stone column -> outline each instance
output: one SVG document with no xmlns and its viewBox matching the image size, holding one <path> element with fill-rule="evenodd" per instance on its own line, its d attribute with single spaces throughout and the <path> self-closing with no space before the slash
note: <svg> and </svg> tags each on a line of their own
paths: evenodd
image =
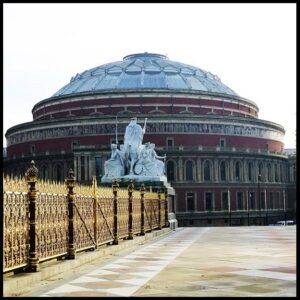
<svg viewBox="0 0 300 300">
<path fill-rule="evenodd" d="M 181 157 L 178 159 L 178 179 L 179 181 L 183 181 L 183 161 Z"/>
<path fill-rule="evenodd" d="M 88 181 L 89 180 L 88 163 L 87 155 L 84 155 L 84 159 L 85 171 L 84 169 L 85 175 L 85 181 Z"/>
<path fill-rule="evenodd" d="M 275 166 L 273 162 L 271 164 L 271 182 L 275 182 Z"/>
<path fill-rule="evenodd" d="M 74 154 L 74 175 L 77 180 L 78 180 L 77 167 L 77 159 L 75 158 L 77 158 Z"/>
<path fill-rule="evenodd" d="M 90 154 L 89 155 L 89 172 L 88 177 L 89 179 L 92 178 L 93 174 L 94 174 L 96 173 L 92 172 L 92 158 Z"/>
<path fill-rule="evenodd" d="M 196 181 L 201 182 L 202 180 L 201 172 L 202 174 L 201 169 L 201 159 L 198 157 L 196 161 Z"/>
<path fill-rule="evenodd" d="M 77 181 L 81 181 L 81 157 L 79 154 L 78 159 L 78 171 L 77 178 L 76 176 Z"/>
<path fill-rule="evenodd" d="M 242 167 L 243 169 L 243 176 L 244 182 L 249 182 L 248 178 L 248 174 L 247 170 L 248 172 L 247 161 L 245 160 L 244 159 Z"/>
<path fill-rule="evenodd" d="M 231 157 L 229 164 L 229 171 L 228 169 L 229 173 L 229 178 L 228 176 L 229 181 L 233 182 L 234 180 L 235 182 L 234 173 L 234 162 L 232 158 Z"/>
<path fill-rule="evenodd" d="M 63 163 L 63 167 L 62 178 L 66 178 L 68 173 L 68 168 L 67 161 L 64 161 Z"/>
<path fill-rule="evenodd" d="M 253 172 L 254 170 L 253 174 L 254 172 L 254 182 L 257 182 L 258 180 L 258 176 L 259 172 L 258 167 L 258 162 L 259 161 L 255 160 L 253 165 L 254 169 Z"/>
<path fill-rule="evenodd" d="M 91 155 L 90 158 L 90 173 L 91 177 L 96 175 L 96 168 L 95 163 L 96 165 L 95 159 L 95 155 Z"/>
<path fill-rule="evenodd" d="M 213 176 L 212 180 L 214 180 L 216 182 L 220 181 L 219 180 L 219 174 L 218 170 L 219 172 L 218 160 L 216 157 L 213 162 L 214 162 L 213 167 Z"/>
</svg>

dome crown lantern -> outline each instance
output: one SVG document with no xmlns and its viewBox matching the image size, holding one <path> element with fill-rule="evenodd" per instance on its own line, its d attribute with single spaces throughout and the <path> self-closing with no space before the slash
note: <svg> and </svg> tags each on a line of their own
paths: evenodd
<svg viewBox="0 0 300 300">
<path fill-rule="evenodd" d="M 144 60 L 161 59 L 167 59 L 169 58 L 165 55 L 153 53 L 144 52 L 144 53 L 131 54 L 124 57 L 123 60 L 130 60 L 139 59 Z"/>
</svg>

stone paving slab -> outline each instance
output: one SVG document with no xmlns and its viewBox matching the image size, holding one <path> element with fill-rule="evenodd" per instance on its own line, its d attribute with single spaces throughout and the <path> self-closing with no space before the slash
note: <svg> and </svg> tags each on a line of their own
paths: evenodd
<svg viewBox="0 0 300 300">
<path fill-rule="evenodd" d="M 271 226 L 257 227 L 218 227 L 212 228 L 195 242 L 154 278 L 141 287 L 133 296 L 165 296 L 230 297 L 269 297 L 296 296 L 296 226 L 271 227 Z M 194 228 L 196 235 L 198 228 Z"/>
<path fill-rule="evenodd" d="M 296 297 L 296 226 L 262 226 L 252 227 L 224 227 L 180 228 L 168 235 L 141 246 L 135 250 L 105 262 L 93 262 L 87 270 L 81 271 L 58 282 L 46 286 L 23 296 L 59 297 L 86 297 L 90 296 L 105 297 L 119 296 L 160 297 L 211 297 Z"/>
</svg>

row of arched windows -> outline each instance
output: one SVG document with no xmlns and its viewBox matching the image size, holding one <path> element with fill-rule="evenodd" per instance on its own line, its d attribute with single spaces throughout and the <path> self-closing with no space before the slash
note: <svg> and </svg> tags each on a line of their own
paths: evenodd
<svg viewBox="0 0 300 300">
<path fill-rule="evenodd" d="M 64 178 L 63 169 L 61 165 L 59 164 L 55 164 L 53 168 L 53 174 L 52 179 L 58 181 L 62 181 Z M 40 173 L 40 178 L 45 180 L 49 179 L 49 170 L 48 166 L 44 165 L 42 165 Z"/>
<path fill-rule="evenodd" d="M 267 163 L 266 168 L 264 168 L 264 165 L 261 161 L 258 165 L 258 170 L 257 174 L 261 174 L 260 181 L 276 182 L 283 181 L 283 168 L 280 163 L 279 168 L 277 163 L 273 163 L 273 169 L 271 163 Z M 240 181 L 244 180 L 256 182 L 258 179 L 255 175 L 255 167 L 253 162 L 248 162 L 244 168 L 241 161 L 236 161 L 234 164 L 233 175 L 234 181 Z M 194 181 L 196 178 L 196 171 L 195 162 L 192 160 L 187 160 L 184 166 L 184 172 L 183 176 L 185 181 Z M 202 177 L 204 181 L 212 181 L 214 177 L 213 170 L 213 164 L 211 160 L 208 159 L 203 162 L 202 171 Z M 229 180 L 229 168 L 228 161 L 222 160 L 219 164 L 218 176 L 220 181 L 225 181 Z M 176 170 L 177 163 L 170 159 L 167 163 L 167 177 L 169 181 L 173 181 L 178 180 L 178 176 Z M 272 175 L 272 168 L 274 171 L 274 178 Z"/>
</svg>

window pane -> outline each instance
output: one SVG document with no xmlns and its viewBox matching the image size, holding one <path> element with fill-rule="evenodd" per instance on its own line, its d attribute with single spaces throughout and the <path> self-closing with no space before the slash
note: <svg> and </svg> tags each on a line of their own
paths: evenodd
<svg viewBox="0 0 300 300">
<path fill-rule="evenodd" d="M 271 182 L 271 166 L 269 163 L 268 168 L 268 181 Z"/>
<path fill-rule="evenodd" d="M 212 193 L 208 192 L 206 193 L 205 193 L 206 209 L 207 210 L 212 210 Z"/>
<path fill-rule="evenodd" d="M 222 206 L 223 210 L 227 210 L 229 209 L 228 204 L 228 192 L 222 192 Z"/>
<path fill-rule="evenodd" d="M 249 194 L 250 198 L 250 209 L 255 209 L 255 192 L 250 192 L 250 196 Z"/>
<path fill-rule="evenodd" d="M 235 174 L 236 180 L 240 180 L 240 164 L 241 163 L 237 162 L 235 168 Z"/>
<path fill-rule="evenodd" d="M 265 193 L 263 192 L 261 192 L 260 196 L 261 208 L 264 209 L 265 209 Z"/>
<path fill-rule="evenodd" d="M 221 161 L 220 168 L 220 179 L 223 181 L 227 180 L 226 179 L 226 166 L 224 160 L 222 163 Z"/>
<path fill-rule="evenodd" d="M 81 156 L 81 180 L 84 181 L 85 179 L 85 161 L 84 156 Z"/>
<path fill-rule="evenodd" d="M 192 181 L 193 179 L 193 165 L 192 161 L 188 161 L 186 164 L 186 180 L 188 181 Z"/>
<path fill-rule="evenodd" d="M 270 209 L 273 209 L 274 208 L 273 197 L 273 192 L 270 192 L 269 197 L 269 205 Z"/>
<path fill-rule="evenodd" d="M 253 179 L 252 165 L 250 162 L 248 165 L 248 177 L 249 181 L 252 181 Z"/>
<path fill-rule="evenodd" d="M 95 157 L 95 162 L 96 176 L 97 178 L 101 176 L 102 174 L 102 158 L 100 157 Z"/>
<path fill-rule="evenodd" d="M 188 211 L 194 211 L 195 209 L 195 194 L 193 193 L 187 193 L 187 207 Z"/>
<path fill-rule="evenodd" d="M 209 161 L 205 161 L 204 166 L 204 180 L 209 180 L 211 179 L 210 170 L 210 165 Z"/>
<path fill-rule="evenodd" d="M 237 195 L 237 202 L 238 210 L 243 210 L 243 194 L 242 192 L 238 192 Z"/>
<path fill-rule="evenodd" d="M 175 180 L 174 167 L 174 163 L 173 161 L 169 161 L 167 164 L 167 177 L 169 181 L 173 181 Z"/>
</svg>

